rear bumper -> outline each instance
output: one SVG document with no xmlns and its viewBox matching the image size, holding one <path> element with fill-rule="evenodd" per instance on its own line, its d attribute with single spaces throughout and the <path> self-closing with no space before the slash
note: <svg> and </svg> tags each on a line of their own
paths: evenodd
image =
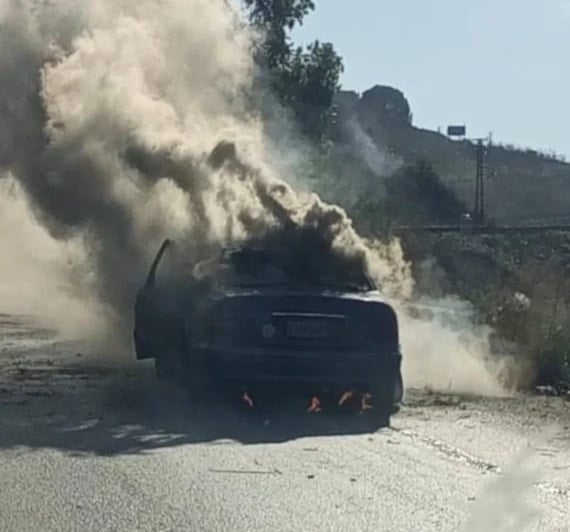
<svg viewBox="0 0 570 532">
<path fill-rule="evenodd" d="M 373 382 L 393 382 L 400 372 L 402 356 L 399 351 L 387 352 L 326 352 L 303 350 L 288 351 L 284 350 L 251 349 L 229 348 L 219 349 L 201 348 L 201 358 L 208 374 L 218 380 L 248 382 L 299 382 L 348 385 L 369 384 Z"/>
</svg>

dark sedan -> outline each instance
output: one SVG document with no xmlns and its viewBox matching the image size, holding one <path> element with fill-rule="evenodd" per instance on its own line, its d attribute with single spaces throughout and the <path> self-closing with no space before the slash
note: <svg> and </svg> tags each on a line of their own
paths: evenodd
<svg viewBox="0 0 570 532">
<path fill-rule="evenodd" d="M 220 383 L 227 389 L 254 390 L 258 387 L 285 385 L 291 389 L 324 390 L 342 400 L 357 394 L 372 398 L 375 413 L 388 423 L 391 412 L 402 397 L 401 358 L 397 317 L 392 307 L 383 301 L 373 284 L 362 271 L 336 278 L 326 266 L 312 269 L 311 277 L 299 273 L 307 270 L 297 266 L 293 269 L 274 259 L 269 251 L 262 249 L 242 248 L 226 250 L 209 261 L 195 265 L 191 272 L 173 276 L 161 269 L 162 258 L 171 243 L 165 241 L 152 266 L 146 282 L 136 300 L 134 337 L 137 359 L 154 358 L 158 375 L 167 379 L 181 381 L 196 393 Z"/>
</svg>

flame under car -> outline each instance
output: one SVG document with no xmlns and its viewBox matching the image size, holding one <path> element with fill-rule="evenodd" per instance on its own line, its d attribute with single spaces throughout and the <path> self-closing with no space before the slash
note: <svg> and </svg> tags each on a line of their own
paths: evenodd
<svg viewBox="0 0 570 532">
<path fill-rule="evenodd" d="M 310 390 L 320 387 L 337 391 L 337 405 L 346 402 L 358 393 L 372 395 L 375 414 L 388 424 L 395 405 L 402 399 L 401 357 L 397 316 L 392 307 L 383 301 L 379 292 L 363 271 L 339 274 L 325 264 L 311 268 L 311 276 L 299 263 L 293 268 L 277 260 L 267 250 L 244 248 L 226 250 L 209 261 L 195 265 L 192 273 L 174 276 L 162 270 L 163 257 L 170 245 L 166 240 L 154 260 L 146 282 L 138 293 L 135 309 L 134 341 L 137 359 L 154 358 L 158 377 L 182 383 L 197 395 L 211 391 L 215 382 L 229 389 L 252 390 L 261 385 L 284 384 L 292 388 Z M 201 270 L 207 274 L 196 275 Z"/>
</svg>

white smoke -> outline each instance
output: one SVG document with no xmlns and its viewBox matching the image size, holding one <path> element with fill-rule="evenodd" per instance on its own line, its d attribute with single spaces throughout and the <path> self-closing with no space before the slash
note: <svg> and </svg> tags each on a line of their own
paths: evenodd
<svg viewBox="0 0 570 532">
<path fill-rule="evenodd" d="M 350 257 L 364 257 L 373 276 L 401 312 L 406 374 L 414 384 L 428 384 L 453 390 L 477 387 L 473 375 L 483 375 L 484 392 L 492 388 L 483 356 L 489 346 L 468 321 L 449 327 L 439 319 L 414 318 L 402 303 L 413 294 L 413 280 L 397 240 L 387 245 L 362 241 L 342 209 L 322 203 L 316 195 L 296 193 L 275 170 L 289 166 L 273 159 L 277 153 L 290 153 L 290 145 L 274 146 L 268 140 L 251 91 L 254 73 L 252 57 L 253 37 L 227 2 L 208 0 L 144 0 L 134 3 L 123 0 L 53 0 L 49 2 L 0 0 L 0 172 L 15 177 L 35 218 L 47 229 L 50 238 L 78 247 L 73 272 L 57 267 L 57 258 L 50 268 L 35 268 L 39 280 L 50 271 L 60 280 L 64 272 L 67 286 L 80 301 L 93 303 L 94 314 L 101 315 L 101 306 L 122 318 L 131 308 L 133 296 L 160 241 L 166 236 L 185 242 L 195 253 L 217 244 L 239 241 L 288 221 L 313 226 L 329 234 L 333 248 Z M 20 245 L 32 246 L 36 236 L 24 237 Z M 49 242 L 51 253 L 63 249 Z M 11 247 L 16 240 L 2 240 Z M 457 380 L 459 370 L 466 374 Z"/>
<path fill-rule="evenodd" d="M 370 136 L 362 128 L 359 122 L 355 118 L 351 118 L 346 125 L 346 129 L 350 136 L 351 145 L 356 149 L 359 156 L 363 159 L 370 170 L 379 177 L 387 177 L 391 175 L 403 165 L 403 159 L 378 146 Z"/>
<path fill-rule="evenodd" d="M 56 328 L 63 337 L 81 339 L 99 337 L 106 324 L 105 311 L 92 297 L 89 276 L 83 268 L 86 260 L 84 250 L 79 242 L 72 240 L 61 242 L 54 239 L 36 222 L 27 205 L 20 186 L 11 178 L 0 179 L 0 232 L 3 250 L 0 262 L 0 314 L 5 312 L 39 316 L 45 326 Z"/>
<path fill-rule="evenodd" d="M 505 362 L 503 358 L 492 356 L 490 342 L 491 328 L 483 325 L 475 325 L 474 309 L 466 302 L 452 297 L 438 300 L 422 300 L 411 305 L 400 308 L 402 342 L 405 354 L 411 355 L 404 358 L 404 371 L 409 385 L 456 393 L 501 396 L 507 395 L 507 388 L 501 382 Z M 399 307 L 397 301 L 394 306 Z"/>
</svg>

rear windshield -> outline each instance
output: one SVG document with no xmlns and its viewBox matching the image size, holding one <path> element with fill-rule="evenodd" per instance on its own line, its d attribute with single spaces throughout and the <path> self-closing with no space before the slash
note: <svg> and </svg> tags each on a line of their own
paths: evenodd
<svg viewBox="0 0 570 532">
<path fill-rule="evenodd" d="M 326 260 L 318 261 L 304 261 L 297 258 L 289 260 L 283 257 L 279 259 L 270 253 L 262 250 L 237 250 L 223 253 L 221 263 L 222 283 L 231 286 L 284 286 L 313 287 L 353 291 L 363 291 L 370 290 L 374 287 L 362 269 L 353 267 L 347 267 L 330 257 Z"/>
</svg>

